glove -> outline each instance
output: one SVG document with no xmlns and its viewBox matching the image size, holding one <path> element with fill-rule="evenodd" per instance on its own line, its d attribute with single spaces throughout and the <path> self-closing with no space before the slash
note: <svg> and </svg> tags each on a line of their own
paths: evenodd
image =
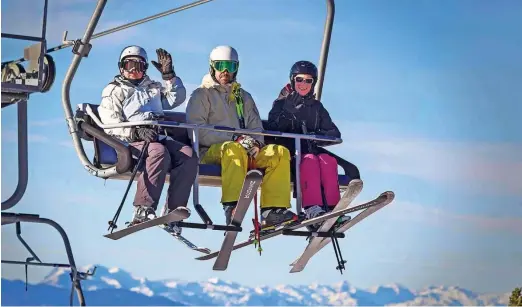
<svg viewBox="0 0 522 307">
<path fill-rule="evenodd" d="M 150 61 L 155 67 L 162 75 L 163 80 L 170 80 L 174 78 L 176 76 L 174 72 L 172 62 L 172 58 L 170 54 L 166 51 L 165 50 L 160 48 L 156 50 L 156 51 L 158 58 L 158 62 L 154 61 Z"/>
<path fill-rule="evenodd" d="M 148 142 L 150 142 L 155 141 L 157 137 L 157 131 L 151 128 L 140 127 L 135 130 L 134 140 L 135 139 Z"/>
<path fill-rule="evenodd" d="M 304 105 L 304 101 L 296 92 L 292 92 L 292 93 L 288 95 L 283 107 L 284 111 L 288 113 L 293 114 L 297 113 Z"/>
<path fill-rule="evenodd" d="M 247 152 L 247 154 L 251 157 L 255 158 L 259 152 L 261 145 L 257 140 L 248 135 L 234 135 L 233 139 L 236 143 L 237 142 L 243 146 Z"/>
</svg>

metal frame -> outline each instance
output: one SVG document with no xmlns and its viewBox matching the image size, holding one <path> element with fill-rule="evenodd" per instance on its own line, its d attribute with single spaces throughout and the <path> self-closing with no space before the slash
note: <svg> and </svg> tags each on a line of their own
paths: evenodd
<svg viewBox="0 0 522 307">
<path fill-rule="evenodd" d="M 9 213 L 1 212 L 1 222 L 2 226 L 7 224 L 16 223 L 17 231 L 17 236 L 22 243 L 33 257 L 27 259 L 26 262 L 6 260 L 2 260 L 1 263 L 14 264 L 33 265 L 63 267 L 69 267 L 71 271 L 72 287 L 76 290 L 80 304 L 85 307 L 85 300 L 81 287 L 80 280 L 84 279 L 85 273 L 81 273 L 77 270 L 69 241 L 65 232 L 61 226 L 52 220 L 44 218 L 41 218 L 37 215 Z M 47 224 L 55 228 L 62 236 L 69 261 L 69 265 L 52 263 L 42 263 L 33 251 L 21 237 L 20 222 L 37 223 L 42 223 Z M 27 101 L 23 100 L 17 104 L 18 114 L 18 181 L 16 189 L 13 193 L 7 200 L 2 202 L 2 211 L 13 208 L 21 200 L 25 193 L 28 183 L 28 150 Z M 30 260 L 35 260 L 39 263 L 31 263 Z M 71 306 L 72 304 L 72 295 L 71 297 Z"/>
<path fill-rule="evenodd" d="M 36 41 L 40 43 L 40 51 L 38 69 L 38 86 L 21 84 L 16 84 L 8 82 L 1 82 L 2 90 L 2 94 L 7 93 L 28 93 L 41 92 L 43 89 L 43 78 L 44 58 L 46 50 L 47 41 L 46 40 L 47 11 L 48 9 L 48 0 L 44 0 L 44 8 L 42 24 L 42 30 L 41 37 L 37 37 L 29 36 L 7 33 L 1 33 L 1 37 L 4 38 L 16 39 L 21 40 Z M 3 62 L 2 67 L 7 64 L 12 62 Z M 23 100 L 27 101 L 28 96 Z M 23 57 L 22 60 L 26 60 Z"/>
<path fill-rule="evenodd" d="M 89 272 L 85 273 L 78 272 L 74 259 L 71 246 L 67 235 L 64 229 L 56 222 L 50 219 L 38 217 L 40 215 L 27 214 L 7 213 L 1 212 L 1 218 L 2 226 L 9 224 L 16 223 L 17 233 L 18 238 L 26 248 L 32 256 L 24 262 L 8 260 L 2 260 L 1 263 L 12 264 L 18 264 L 39 266 L 68 267 L 71 269 L 71 275 L 72 285 L 70 303 L 71 307 L 73 304 L 73 300 L 72 289 L 76 290 L 79 302 L 81 306 L 85 306 L 85 300 L 81 286 L 80 281 L 90 275 L 94 275 L 94 272 L 90 273 Z M 49 263 L 42 263 L 39 258 L 22 238 L 21 235 L 21 229 L 20 222 L 36 223 L 40 223 L 49 225 L 57 230 L 61 236 L 63 240 L 68 258 L 69 264 Z M 33 260 L 39 261 L 36 263 L 29 262 Z"/>
<path fill-rule="evenodd" d="M 85 53 L 79 52 L 75 52 L 71 63 L 65 77 L 62 88 L 62 102 L 69 131 L 71 135 L 75 149 L 81 162 L 90 173 L 96 176 L 105 177 L 117 174 L 115 167 L 104 169 L 99 169 L 92 164 L 86 154 L 80 139 L 78 128 L 73 116 L 72 108 L 70 98 L 70 89 L 72 81 L 81 61 L 82 57 L 86 57 L 91 47 L 90 41 L 95 38 L 140 24 L 169 14 L 176 13 L 185 9 L 211 1 L 207 0 L 196 1 L 190 4 L 159 14 L 130 23 L 93 35 L 95 29 L 108 0 L 98 0 L 97 4 L 81 40 L 76 40 L 76 45 L 88 51 Z M 307 135 L 271 133 L 239 129 L 233 129 L 226 127 L 212 127 L 197 125 L 192 125 L 170 122 L 152 121 L 145 123 L 153 125 L 184 127 L 193 129 L 194 142 L 194 150 L 198 153 L 199 145 L 198 138 L 196 133 L 198 129 L 210 129 L 218 131 L 225 131 L 244 132 L 249 134 L 268 135 L 283 137 L 290 137 L 296 139 L 296 178 L 299 178 L 300 172 L 299 168 L 301 151 L 300 139 L 318 139 Z M 327 14 L 324 35 L 319 63 L 319 73 L 317 85 L 317 98 L 320 99 L 327 60 L 335 10 L 334 0 L 327 0 Z M 297 200 L 297 213 L 301 212 L 301 189 L 299 180 L 296 180 Z M 199 185 L 197 177 L 193 187 L 193 194 L 194 204 L 197 204 L 199 200 Z M 138 125 L 140 123 L 129 123 L 121 125 L 102 125 L 99 122 L 99 127 L 117 127 Z"/>
</svg>

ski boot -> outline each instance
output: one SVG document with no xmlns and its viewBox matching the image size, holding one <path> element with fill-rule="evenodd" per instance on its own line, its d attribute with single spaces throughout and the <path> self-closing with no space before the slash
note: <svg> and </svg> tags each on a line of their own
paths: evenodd
<svg viewBox="0 0 522 307">
<path fill-rule="evenodd" d="M 326 207 L 326 211 L 323 206 L 319 205 L 315 205 L 305 208 L 305 215 L 307 220 L 311 219 L 316 218 L 325 214 L 332 212 L 335 207 L 331 206 Z M 349 221 L 352 217 L 345 215 L 340 215 L 337 219 L 333 227 L 338 227 L 343 223 Z M 324 222 L 325 221 L 322 221 L 305 227 L 311 232 L 317 232 Z"/>
<path fill-rule="evenodd" d="M 181 235 L 182 229 L 179 225 L 179 221 L 174 221 L 176 222 L 172 222 L 165 224 L 162 225 L 163 229 L 175 236 L 177 236 Z M 190 211 L 187 207 L 181 206 L 173 210 L 168 209 L 164 208 L 164 214 L 169 214 L 173 211 L 176 211 L 182 214 L 185 213 L 188 215 L 192 214 L 191 213 Z M 169 210 L 166 213 L 165 210 Z"/>
<path fill-rule="evenodd" d="M 226 221 L 226 224 L 224 225 L 230 225 L 233 215 L 234 215 L 237 203 L 237 201 L 232 201 L 234 202 L 224 202 L 222 203 Z"/>
<path fill-rule="evenodd" d="M 314 219 L 327 213 L 326 209 L 325 211 L 323 207 L 324 206 L 316 205 L 312 205 L 312 206 L 305 208 L 304 209 L 306 220 Z M 306 226 L 307 230 L 311 232 L 314 232 L 318 230 L 322 224 L 322 221 L 317 223 Z"/>
<path fill-rule="evenodd" d="M 289 210 L 285 208 L 262 208 L 260 216 L 261 220 L 261 227 L 260 231 L 264 232 L 274 230 L 282 226 L 284 227 L 298 221 L 298 215 Z"/>
<path fill-rule="evenodd" d="M 152 207 L 148 206 L 134 206 L 133 216 L 131 222 L 127 222 L 127 227 L 130 227 L 140 223 L 148 221 L 156 218 L 156 214 L 155 211 Z"/>
</svg>

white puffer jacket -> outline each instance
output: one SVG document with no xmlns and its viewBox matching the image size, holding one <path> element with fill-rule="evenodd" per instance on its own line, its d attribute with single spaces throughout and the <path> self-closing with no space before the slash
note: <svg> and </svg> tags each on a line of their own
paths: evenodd
<svg viewBox="0 0 522 307">
<path fill-rule="evenodd" d="M 122 78 L 119 74 L 118 76 L 102 90 L 102 100 L 98 110 L 101 122 L 105 124 L 112 124 L 124 122 L 150 120 L 163 116 L 163 110 L 171 110 L 180 105 L 186 100 L 186 90 L 180 78 L 176 77 L 172 80 L 165 81 L 166 87 L 159 82 L 153 81 L 146 75 L 141 83 L 136 86 Z M 106 133 L 116 137 L 125 142 L 133 142 L 134 127 L 126 127 L 122 128 L 117 128 L 105 129 Z"/>
</svg>

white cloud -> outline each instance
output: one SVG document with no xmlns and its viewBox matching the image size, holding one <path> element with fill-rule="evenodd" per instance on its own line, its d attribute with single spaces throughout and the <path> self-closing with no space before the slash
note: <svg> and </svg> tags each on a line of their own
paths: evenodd
<svg viewBox="0 0 522 307">
<path fill-rule="evenodd" d="M 482 193 L 486 193 L 522 195 L 522 143 L 507 143 L 442 141 L 419 137 L 411 134 L 403 134 L 396 128 L 383 124 L 361 123 L 346 123 L 340 122 L 339 127 L 343 133 L 343 144 L 331 148 L 349 160 L 356 160 L 363 175 L 365 170 L 370 170 L 405 175 L 432 182 L 449 186 L 459 184 L 459 188 L 463 188 Z"/>
<path fill-rule="evenodd" d="M 472 231 L 479 229 L 490 232 L 495 231 L 504 231 L 510 233 L 515 233 L 522 234 L 522 217 L 502 217 L 486 216 L 474 214 L 461 214 L 447 210 L 406 201 L 394 201 L 394 207 L 397 209 L 388 211 L 389 216 L 395 219 L 403 220 L 409 222 L 416 222 L 446 227 L 457 227 L 461 229 Z M 521 208 L 522 213 L 522 204 L 520 204 Z"/>
<path fill-rule="evenodd" d="M 43 143 L 47 144 L 63 146 L 64 147 L 73 148 L 72 140 L 70 141 L 59 141 L 51 139 L 44 135 L 36 134 L 32 133 L 28 133 L 28 143 Z M 17 131 L 2 129 L 2 140 L 7 142 L 14 143 L 18 143 L 18 133 Z"/>
</svg>

